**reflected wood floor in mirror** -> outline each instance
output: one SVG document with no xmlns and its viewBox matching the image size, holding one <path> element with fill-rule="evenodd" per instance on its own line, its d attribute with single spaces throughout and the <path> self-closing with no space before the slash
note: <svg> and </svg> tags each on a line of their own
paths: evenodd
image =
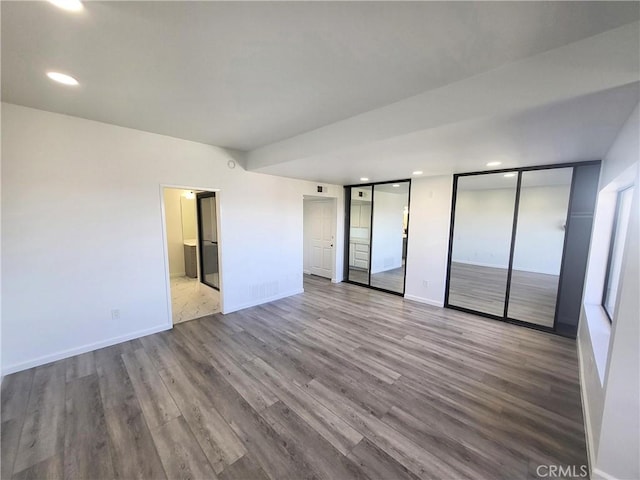
<svg viewBox="0 0 640 480">
<path fill-rule="evenodd" d="M 380 288 L 399 293 L 403 293 L 404 287 L 404 276 L 405 268 L 404 265 L 401 267 L 382 272 L 371 274 L 371 285 L 375 287 Z"/>
<path fill-rule="evenodd" d="M 503 316 L 504 310 L 504 300 L 507 278 L 507 269 L 495 268 L 452 262 L 451 267 L 451 277 L 449 293 L 449 304 L 499 316 Z M 511 292 L 508 314 L 510 318 L 548 327 L 553 327 L 559 276 L 514 270 L 512 275 Z"/>
<path fill-rule="evenodd" d="M 402 267 L 382 272 L 375 273 L 371 275 L 371 286 L 384 289 L 395 292 L 403 293 L 404 285 L 404 273 L 405 269 L 404 265 Z M 368 281 L 368 271 L 354 268 L 349 268 L 349 280 L 367 285 Z"/>
<path fill-rule="evenodd" d="M 2 479 L 63 478 L 84 479 L 115 478 L 297 479 L 535 479 L 537 465 L 584 465 L 586 461 L 575 341 L 451 310 L 410 302 L 400 297 L 344 283 L 334 284 L 318 277 L 305 277 L 305 293 L 223 316 L 219 314 L 179 324 L 174 329 L 7 376 L 2 384 Z"/>
<path fill-rule="evenodd" d="M 351 281 L 356 282 L 367 285 L 369 280 L 368 277 L 369 275 L 368 270 L 365 270 L 357 268 L 349 267 L 348 279 Z"/>
</svg>

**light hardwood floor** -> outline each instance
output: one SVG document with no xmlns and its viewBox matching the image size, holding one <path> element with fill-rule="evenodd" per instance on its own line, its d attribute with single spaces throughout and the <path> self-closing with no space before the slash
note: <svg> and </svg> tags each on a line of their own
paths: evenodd
<svg viewBox="0 0 640 480">
<path fill-rule="evenodd" d="M 220 314 L 176 325 L 175 329 L 8 376 L 2 384 L 2 478 L 97 478 L 308 479 L 526 479 L 535 478 L 537 465 L 585 465 L 586 459 L 574 341 L 454 311 L 417 304 L 395 296 L 347 284 L 334 284 L 316 277 L 305 277 L 305 293 L 224 316 Z"/>
<path fill-rule="evenodd" d="M 449 304 L 503 317 L 507 277 L 507 269 L 487 267 L 452 262 L 449 300 Z M 553 327 L 559 276 L 513 270 L 508 314 L 510 318 L 548 327 Z"/>
</svg>

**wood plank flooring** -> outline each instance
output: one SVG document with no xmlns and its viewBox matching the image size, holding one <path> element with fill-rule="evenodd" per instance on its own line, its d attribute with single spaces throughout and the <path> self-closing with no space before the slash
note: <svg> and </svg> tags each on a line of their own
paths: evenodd
<svg viewBox="0 0 640 480">
<path fill-rule="evenodd" d="M 215 315 L 177 325 L 175 329 L 8 376 L 2 384 L 2 479 L 51 478 L 88 479 L 111 478 L 248 480 L 253 479 L 532 479 L 539 464 L 584 465 L 586 457 L 574 341 L 450 310 L 431 307 L 353 285 L 332 283 L 317 277 L 305 277 L 305 293 L 224 316 Z"/>
<path fill-rule="evenodd" d="M 507 279 L 507 269 L 495 268 L 452 262 L 449 296 L 449 304 L 503 317 Z M 510 318 L 548 327 L 553 327 L 558 286 L 559 276 L 513 270 L 508 314 Z"/>
</svg>

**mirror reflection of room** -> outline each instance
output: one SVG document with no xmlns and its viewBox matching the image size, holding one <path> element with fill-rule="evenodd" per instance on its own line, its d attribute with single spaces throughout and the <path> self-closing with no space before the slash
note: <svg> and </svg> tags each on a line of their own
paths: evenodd
<svg viewBox="0 0 640 480">
<path fill-rule="evenodd" d="M 372 188 L 371 186 L 352 188 L 351 193 L 350 216 L 349 247 L 349 264 L 348 279 L 357 283 L 368 284 L 369 280 L 369 274 L 371 222 Z"/>
<path fill-rule="evenodd" d="M 507 318 L 552 328 L 554 324 L 557 297 L 573 168 L 522 171 L 510 283 L 509 270 L 517 180 L 517 173 L 486 174 L 459 177 L 457 191 L 449 293 L 449 304 L 502 317 L 507 303 Z"/>
<path fill-rule="evenodd" d="M 168 254 L 173 323 L 175 324 L 212 314 L 220 311 L 219 292 L 209 287 L 202 285 L 199 281 L 198 224 L 196 202 L 196 195 L 199 191 L 170 188 L 165 188 L 163 192 L 164 200 L 167 249 Z"/>
<path fill-rule="evenodd" d="M 544 170 L 524 171 L 522 175 L 513 263 L 507 317 L 553 328 L 560 271 L 564 246 L 565 231 L 573 168 L 561 168 Z"/>
<path fill-rule="evenodd" d="M 409 182 L 398 182 L 400 183 L 374 185 L 372 248 L 371 253 L 371 286 L 403 294 L 404 286 L 407 239 L 409 191 Z"/>
<path fill-rule="evenodd" d="M 449 293 L 449 303 L 456 306 L 503 317 L 504 311 L 517 180 L 517 173 L 502 173 L 459 177 L 457 188 Z"/>
</svg>

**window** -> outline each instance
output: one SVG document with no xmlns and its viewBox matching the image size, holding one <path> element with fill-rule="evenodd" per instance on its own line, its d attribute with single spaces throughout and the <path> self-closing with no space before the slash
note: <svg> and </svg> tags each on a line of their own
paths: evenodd
<svg viewBox="0 0 640 480">
<path fill-rule="evenodd" d="M 604 288 L 602 304 L 608 316 L 610 321 L 614 318 L 617 296 L 619 291 L 619 285 L 622 265 L 624 246 L 626 236 L 630 217 L 633 192 L 633 186 L 623 190 L 618 193 L 612 234 L 610 244 L 610 249 Z"/>
</svg>

